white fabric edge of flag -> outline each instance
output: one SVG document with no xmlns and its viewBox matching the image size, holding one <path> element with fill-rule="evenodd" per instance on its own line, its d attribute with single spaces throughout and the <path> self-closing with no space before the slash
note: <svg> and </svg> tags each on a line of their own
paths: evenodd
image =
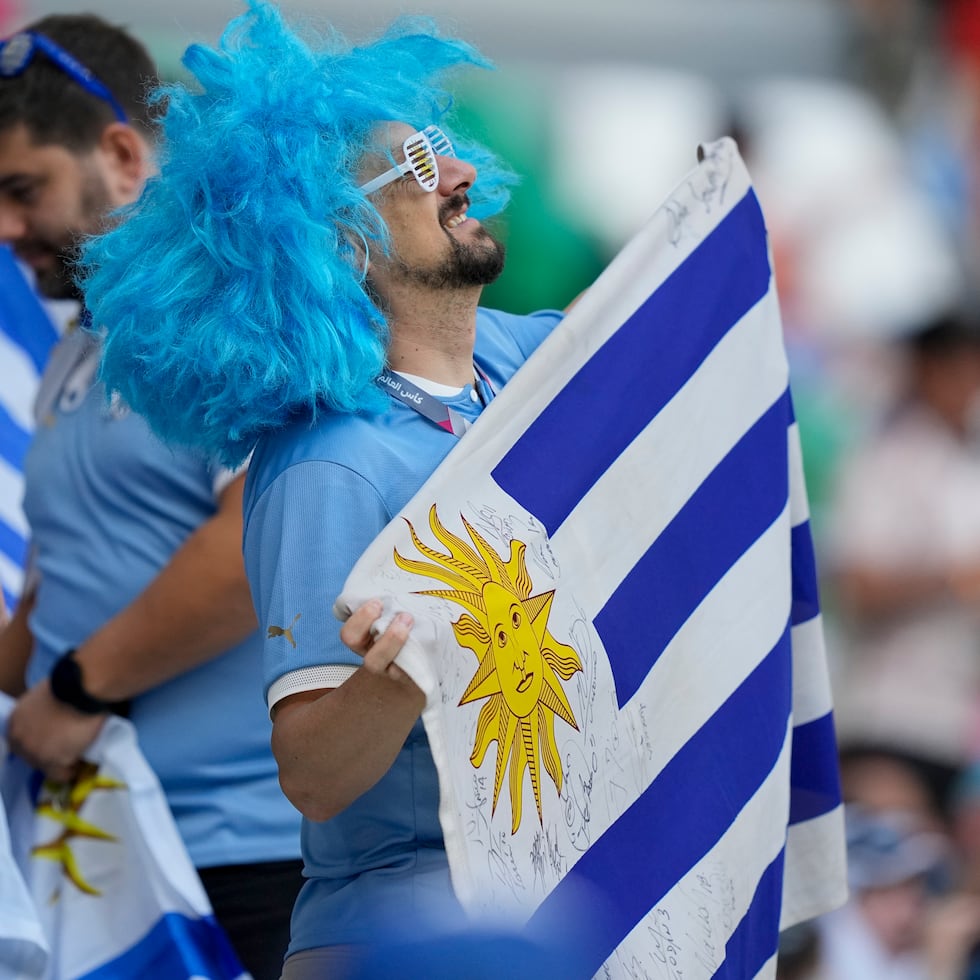
<svg viewBox="0 0 980 980">
<path fill-rule="evenodd" d="M 844 904 L 848 898 L 843 804 L 813 819 L 789 826 L 788 831 L 784 880 L 801 882 L 800 894 L 784 889 L 780 929 L 784 929 L 832 910 Z M 814 882 L 820 882 L 822 887 L 816 887 Z"/>
</svg>

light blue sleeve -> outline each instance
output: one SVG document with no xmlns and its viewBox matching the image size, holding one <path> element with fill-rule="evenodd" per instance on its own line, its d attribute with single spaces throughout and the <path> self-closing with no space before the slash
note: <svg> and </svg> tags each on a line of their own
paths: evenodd
<svg viewBox="0 0 980 980">
<path fill-rule="evenodd" d="M 543 310 L 527 315 L 518 315 L 482 307 L 478 311 L 478 323 L 476 353 L 478 358 L 482 357 L 490 364 L 504 369 L 509 362 L 512 373 L 531 355 L 544 340 L 564 319 L 565 314 L 558 310 Z"/>
<path fill-rule="evenodd" d="M 391 518 L 376 489 L 364 477 L 341 465 L 325 461 L 305 461 L 291 465 L 275 478 L 248 512 L 244 535 L 245 565 L 264 642 L 263 677 L 265 694 L 282 675 L 306 667 L 343 664 L 360 665 L 360 658 L 341 643 L 339 636 L 340 625 L 331 608 L 355 562 Z"/>
<path fill-rule="evenodd" d="M 562 322 L 565 316 L 563 311 L 550 309 L 538 311 L 521 318 L 523 322 L 520 329 L 515 331 L 515 336 L 526 356 L 530 356 L 550 333 Z"/>
</svg>

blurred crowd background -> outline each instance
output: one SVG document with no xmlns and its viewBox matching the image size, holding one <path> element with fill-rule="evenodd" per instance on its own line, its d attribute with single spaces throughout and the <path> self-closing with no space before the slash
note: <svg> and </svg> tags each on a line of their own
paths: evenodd
<svg viewBox="0 0 980 980">
<path fill-rule="evenodd" d="M 399 11 L 429 13 L 481 47 L 499 66 L 460 93 L 456 126 L 490 143 L 523 178 L 500 230 L 510 251 L 506 274 L 486 294 L 486 304 L 518 312 L 564 305 L 590 282 L 695 162 L 697 144 L 733 134 L 753 176 L 769 226 L 807 472 L 848 811 L 851 902 L 844 910 L 785 934 L 779 974 L 795 980 L 980 979 L 980 221 L 980 0 L 462 0 L 407 4 L 390 0 L 291 0 L 285 11 L 334 24 L 350 35 L 374 31 Z M 132 28 L 150 46 L 168 78 L 181 78 L 180 53 L 191 40 L 213 40 L 241 6 L 231 0 L 65 0 L 0 0 L 0 34 L 47 13 L 91 10 Z"/>
</svg>

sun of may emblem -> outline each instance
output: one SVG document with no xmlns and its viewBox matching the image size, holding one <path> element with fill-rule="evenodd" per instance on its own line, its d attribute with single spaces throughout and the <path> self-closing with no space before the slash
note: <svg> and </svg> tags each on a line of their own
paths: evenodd
<svg viewBox="0 0 980 980">
<path fill-rule="evenodd" d="M 80 816 L 80 811 L 95 790 L 118 790 L 127 788 L 125 784 L 109 777 L 99 775 L 97 765 L 85 761 L 72 784 L 44 783 L 44 792 L 36 808 L 37 815 L 46 817 L 62 828 L 55 840 L 32 848 L 32 856 L 53 861 L 61 865 L 64 875 L 82 891 L 95 897 L 102 893 L 87 881 L 83 875 L 72 848 L 72 839 L 85 838 L 114 842 L 118 839 Z"/>
<path fill-rule="evenodd" d="M 559 678 L 566 681 L 583 668 L 575 649 L 556 640 L 547 628 L 555 591 L 532 596 L 532 582 L 525 563 L 525 543 L 511 540 L 509 560 L 504 561 L 480 534 L 460 515 L 472 545 L 443 527 L 433 505 L 429 515 L 430 529 L 449 552 L 445 555 L 425 545 L 407 520 L 414 547 L 430 561 L 412 560 L 394 552 L 394 560 L 401 569 L 444 582 L 450 588 L 422 591 L 416 594 L 444 598 L 468 609 L 452 626 L 458 643 L 474 652 L 480 664 L 460 700 L 460 706 L 485 699 L 478 719 L 471 764 L 478 769 L 492 741 L 497 741 L 493 802 L 494 813 L 507 769 L 512 812 L 512 833 L 516 833 L 521 821 L 524 772 L 528 769 L 540 823 L 542 819 L 541 763 L 561 793 L 562 773 L 554 732 L 555 714 L 577 731 L 577 723 Z"/>
</svg>

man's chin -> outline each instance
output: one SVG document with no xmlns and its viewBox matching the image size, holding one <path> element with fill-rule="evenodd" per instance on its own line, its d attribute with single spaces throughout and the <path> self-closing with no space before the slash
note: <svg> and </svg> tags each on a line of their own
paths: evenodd
<svg viewBox="0 0 980 980">
<path fill-rule="evenodd" d="M 36 289 L 45 298 L 54 300 L 81 299 L 81 294 L 74 281 L 73 277 L 65 271 L 51 269 L 35 272 Z"/>
<path fill-rule="evenodd" d="M 486 286 L 495 281 L 502 272 L 504 263 L 504 245 L 488 234 L 463 245 L 458 239 L 450 238 L 451 252 L 439 265 L 427 268 L 411 267 L 399 259 L 399 267 L 405 280 L 434 289 L 455 289 Z"/>
<path fill-rule="evenodd" d="M 494 282 L 501 274 L 504 267 L 506 254 L 504 245 L 487 232 L 483 243 L 482 254 L 479 261 L 473 264 L 475 280 L 479 280 L 478 285 L 488 285 Z"/>
</svg>

